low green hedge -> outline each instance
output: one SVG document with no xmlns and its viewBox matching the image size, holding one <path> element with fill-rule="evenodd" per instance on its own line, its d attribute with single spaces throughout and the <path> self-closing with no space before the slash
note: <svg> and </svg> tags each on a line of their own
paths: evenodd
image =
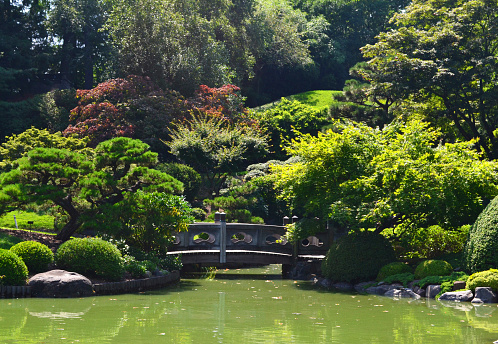
<svg viewBox="0 0 498 344">
<path fill-rule="evenodd" d="M 38 242 L 32 241 L 23 241 L 11 247 L 10 251 L 21 257 L 24 262 L 28 268 L 30 273 L 36 273 L 46 271 L 48 267 L 54 260 L 54 255 L 48 246 Z"/>
<path fill-rule="evenodd" d="M 452 266 L 448 262 L 441 260 L 425 260 L 419 264 L 416 268 L 414 273 L 416 279 L 421 279 L 428 276 L 446 276 L 451 274 L 453 270 Z"/>
<path fill-rule="evenodd" d="M 355 282 L 368 281 L 376 278 L 380 270 L 383 266 L 396 260 L 393 248 L 387 239 L 381 235 L 370 232 L 359 232 L 350 234 L 338 240 L 329 250 L 326 257 L 322 263 L 322 271 L 325 277 L 335 281 Z"/>
<path fill-rule="evenodd" d="M 476 287 L 489 287 L 497 291 L 498 291 L 498 269 L 489 269 L 489 270 L 478 272 L 471 275 L 468 279 L 466 284 L 466 288 L 474 291 Z"/>
<path fill-rule="evenodd" d="M 113 244 L 98 238 L 76 238 L 65 242 L 58 249 L 55 256 L 55 260 L 58 267 L 79 273 L 88 276 L 93 276 L 112 281 L 120 280 L 124 273 L 123 263 L 121 253 Z"/>
<path fill-rule="evenodd" d="M 0 285 L 25 285 L 28 277 L 28 269 L 26 265 L 21 258 L 14 253 L 8 250 L 0 249 Z"/>
</svg>

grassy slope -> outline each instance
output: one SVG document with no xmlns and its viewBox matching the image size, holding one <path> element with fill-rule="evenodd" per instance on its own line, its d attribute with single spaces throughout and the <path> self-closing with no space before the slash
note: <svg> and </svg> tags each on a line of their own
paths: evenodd
<svg viewBox="0 0 498 344">
<path fill-rule="evenodd" d="M 35 229 L 54 230 L 54 217 L 49 215 L 39 215 L 35 213 L 30 212 L 14 211 L 11 212 L 7 213 L 0 217 L 0 228 L 16 228 L 15 225 L 14 216 L 16 217 L 19 230 L 20 229 Z M 29 225 L 27 221 L 32 221 L 34 225 Z"/>
<path fill-rule="evenodd" d="M 318 108 L 328 107 L 337 102 L 333 99 L 333 95 L 342 93 L 342 91 L 324 90 L 315 90 L 284 97 L 290 100 L 296 100 L 302 103 Z M 266 104 L 254 109 L 254 110 L 259 111 L 264 111 L 278 104 L 281 101 L 279 100 Z"/>
<path fill-rule="evenodd" d="M 0 233 L 0 249 L 8 249 L 18 243 L 22 241 L 22 239 L 12 236 L 2 233 Z"/>
</svg>

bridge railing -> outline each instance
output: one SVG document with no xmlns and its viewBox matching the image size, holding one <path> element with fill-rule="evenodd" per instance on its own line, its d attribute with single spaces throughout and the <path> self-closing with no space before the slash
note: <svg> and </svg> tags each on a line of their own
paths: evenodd
<svg viewBox="0 0 498 344">
<path fill-rule="evenodd" d="M 220 262 L 224 262 L 222 256 L 225 255 L 227 250 L 261 251 L 286 254 L 292 255 L 296 258 L 306 256 L 318 256 L 325 255 L 330 246 L 330 241 L 328 232 L 320 233 L 302 240 L 298 243 L 292 244 L 285 239 L 284 234 L 287 232 L 285 226 L 268 225 L 237 223 L 226 223 L 223 221 L 218 221 L 214 223 L 195 223 L 190 225 L 188 231 L 175 234 L 175 244 L 169 248 L 170 252 L 178 251 L 213 250 L 220 251 Z"/>
</svg>

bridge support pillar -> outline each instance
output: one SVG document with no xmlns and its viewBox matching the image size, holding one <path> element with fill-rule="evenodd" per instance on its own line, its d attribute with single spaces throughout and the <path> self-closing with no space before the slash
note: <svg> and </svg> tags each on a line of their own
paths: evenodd
<svg viewBox="0 0 498 344">
<path fill-rule="evenodd" d="M 220 263 L 222 264 L 226 263 L 226 250 L 227 242 L 226 221 L 226 214 L 224 213 L 219 213 L 219 217 L 220 223 L 219 221 L 220 229 Z"/>
</svg>

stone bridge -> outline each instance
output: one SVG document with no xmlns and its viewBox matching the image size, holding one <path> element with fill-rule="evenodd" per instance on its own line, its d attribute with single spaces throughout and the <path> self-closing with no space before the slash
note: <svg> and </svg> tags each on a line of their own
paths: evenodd
<svg viewBox="0 0 498 344">
<path fill-rule="evenodd" d="M 217 221 L 213 223 L 197 223 L 191 224 L 188 231 L 175 234 L 175 243 L 169 250 L 168 254 L 173 255 L 181 254 L 183 265 L 198 264 L 202 266 L 211 266 L 224 267 L 236 265 L 262 265 L 273 264 L 294 265 L 297 261 L 322 260 L 330 246 L 330 240 L 328 232 L 316 234 L 305 239 L 293 245 L 283 237 L 286 231 L 284 226 L 237 223 L 227 223 L 223 221 Z"/>
</svg>

